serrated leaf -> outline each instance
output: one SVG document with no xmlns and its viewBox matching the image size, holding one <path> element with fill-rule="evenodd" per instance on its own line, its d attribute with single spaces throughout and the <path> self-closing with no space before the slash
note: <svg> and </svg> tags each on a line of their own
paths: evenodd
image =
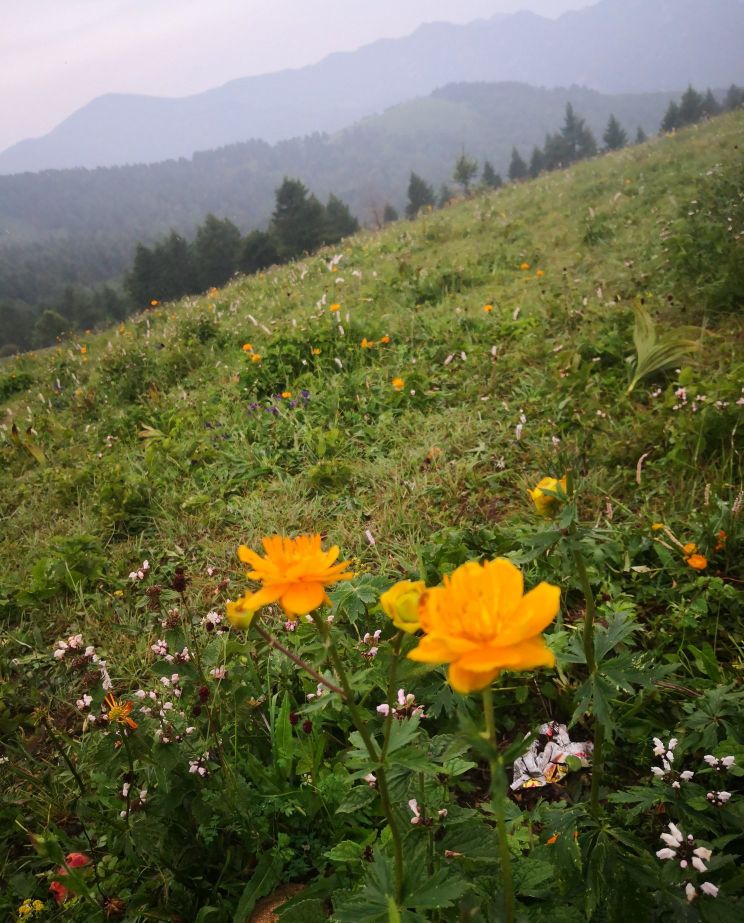
<svg viewBox="0 0 744 923">
<path fill-rule="evenodd" d="M 365 847 L 361 844 L 351 840 L 343 840 L 324 854 L 328 858 L 332 861 L 345 863 L 361 861 Z"/>
<path fill-rule="evenodd" d="M 353 813 L 368 806 L 376 797 L 375 792 L 369 785 L 359 785 L 351 789 L 336 809 L 336 813 Z"/>
<path fill-rule="evenodd" d="M 441 869 L 428 879 L 422 883 L 412 892 L 406 895 L 404 899 L 405 906 L 414 910 L 431 909 L 439 909 L 449 907 L 464 894 L 468 887 L 466 882 L 454 873 L 452 867 Z"/>
</svg>

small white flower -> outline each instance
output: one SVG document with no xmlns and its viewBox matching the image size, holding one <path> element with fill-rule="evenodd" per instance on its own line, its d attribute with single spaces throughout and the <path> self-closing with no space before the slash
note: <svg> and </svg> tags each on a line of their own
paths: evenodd
<svg viewBox="0 0 744 923">
<path fill-rule="evenodd" d="M 717 886 L 710 882 L 703 882 L 700 887 L 701 891 L 706 894 L 712 897 L 717 897 L 719 890 Z"/>
<path fill-rule="evenodd" d="M 419 807 L 416 799 L 410 799 L 408 803 L 409 808 L 414 816 L 411 819 L 411 824 L 416 825 L 421 823 L 421 819 Z"/>
<path fill-rule="evenodd" d="M 688 882 L 685 887 L 685 892 L 688 902 L 692 902 L 697 896 L 697 891 L 692 883 Z"/>
<path fill-rule="evenodd" d="M 657 857 L 663 860 L 667 860 L 675 858 L 676 852 L 672 849 L 668 847 L 665 847 L 655 853 Z"/>
<path fill-rule="evenodd" d="M 390 706 L 387 704 L 382 704 L 377 706 L 376 711 L 380 714 L 387 717 L 390 712 Z"/>
</svg>

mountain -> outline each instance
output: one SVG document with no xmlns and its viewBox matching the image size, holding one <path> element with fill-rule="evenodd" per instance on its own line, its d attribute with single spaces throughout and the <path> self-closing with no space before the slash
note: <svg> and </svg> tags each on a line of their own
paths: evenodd
<svg viewBox="0 0 744 923">
<path fill-rule="evenodd" d="M 180 99 L 110 94 L 95 99 L 42 138 L 22 141 L 0 154 L 0 173 L 160 161 L 253 138 L 272 142 L 315 132 L 334 132 L 357 120 L 451 82 L 518 81 L 551 87 L 579 84 L 610 93 L 676 89 L 689 83 L 719 86 L 744 80 L 741 40 L 744 35 L 744 4 L 739 0 L 601 0 L 594 6 L 551 20 L 526 12 L 460 25 L 437 23 L 425 25 L 406 38 L 378 41 L 353 52 L 333 54 L 313 66 L 232 81 L 222 87 Z"/>
<path fill-rule="evenodd" d="M 244 230 L 264 225 L 274 206 L 274 191 L 285 175 L 300 177 L 321 199 L 334 192 L 367 224 L 381 215 L 386 201 L 402 208 L 411 169 L 436 185 L 450 179 L 454 163 L 463 147 L 481 162 L 486 158 L 505 176 L 513 144 L 528 158 L 533 145 L 542 145 L 545 134 L 560 128 L 569 101 L 599 137 L 613 112 L 632 138 L 639 124 L 649 135 L 656 132 L 673 93 L 607 95 L 578 87 L 549 90 L 511 83 L 496 84 L 454 84 L 370 118 L 332 136 L 316 136 L 271 144 L 254 140 L 153 165 L 48 171 L 0 177 L 0 299 L 35 303 L 56 295 L 65 284 L 94 284 L 112 279 L 130 265 L 137 240 L 150 242 L 173 228 L 189 236 L 209 211 L 230 218 Z"/>
</svg>

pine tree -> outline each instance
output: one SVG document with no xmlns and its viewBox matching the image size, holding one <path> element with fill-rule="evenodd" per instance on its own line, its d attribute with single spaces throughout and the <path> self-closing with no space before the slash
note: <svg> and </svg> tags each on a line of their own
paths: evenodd
<svg viewBox="0 0 744 923">
<path fill-rule="evenodd" d="M 612 151 L 621 149 L 626 146 L 628 139 L 627 134 L 621 126 L 614 114 L 611 114 L 605 131 L 603 137 L 606 151 Z"/>
<path fill-rule="evenodd" d="M 680 125 L 684 126 L 694 124 L 698 122 L 703 118 L 704 112 L 704 103 L 702 95 L 691 86 L 690 84 L 682 97 L 679 106 L 679 113 Z"/>
<path fill-rule="evenodd" d="M 645 143 L 648 139 L 646 134 L 642 127 L 638 126 L 635 140 L 635 144 L 640 144 Z"/>
<path fill-rule="evenodd" d="M 158 269 L 153 252 L 142 244 L 138 243 L 136 248 L 134 261 L 126 279 L 125 284 L 136 306 L 141 307 L 148 306 L 153 299 L 160 300 L 160 294 L 158 290 Z"/>
<path fill-rule="evenodd" d="M 529 173 L 532 178 L 536 178 L 545 168 L 545 156 L 541 148 L 534 146 L 530 160 Z"/>
<path fill-rule="evenodd" d="M 193 246 L 194 259 L 199 290 L 205 290 L 210 287 L 224 285 L 237 270 L 241 243 L 240 230 L 228 219 L 219 219 L 210 213 L 197 231 Z"/>
<path fill-rule="evenodd" d="M 447 184 L 443 183 L 440 187 L 437 196 L 436 204 L 439 209 L 443 208 L 453 199 L 453 192 Z"/>
<path fill-rule="evenodd" d="M 725 111 L 732 111 L 741 107 L 744 105 L 744 89 L 732 83 L 727 92 L 723 103 Z"/>
<path fill-rule="evenodd" d="M 346 237 L 350 236 L 359 230 L 359 222 L 351 213 L 349 207 L 343 201 L 331 193 L 325 208 L 325 228 L 322 242 L 329 244 L 335 243 Z"/>
<path fill-rule="evenodd" d="M 571 148 L 561 132 L 553 134 L 547 134 L 545 140 L 543 152 L 544 169 L 549 170 L 559 169 L 566 166 L 572 162 L 573 153 Z"/>
<path fill-rule="evenodd" d="M 496 173 L 489 160 L 484 161 L 481 180 L 483 186 L 488 189 L 495 189 L 499 188 L 504 184 L 500 174 Z"/>
<path fill-rule="evenodd" d="M 519 181 L 526 178 L 528 174 L 528 168 L 526 163 L 516 148 L 517 147 L 513 147 L 512 151 L 510 164 L 508 173 L 510 181 Z"/>
<path fill-rule="evenodd" d="M 247 234 L 243 241 L 239 263 L 240 270 L 248 275 L 258 272 L 281 261 L 280 251 L 277 243 L 270 233 L 256 229 Z"/>
<path fill-rule="evenodd" d="M 478 171 L 478 165 L 476 161 L 470 158 L 463 152 L 457 160 L 455 166 L 453 173 L 453 178 L 455 182 L 462 186 L 465 196 L 469 195 L 470 185 L 477 175 Z"/>
<path fill-rule="evenodd" d="M 165 301 L 177 300 L 186 294 L 196 293 L 200 290 L 199 278 L 196 269 L 194 251 L 183 237 L 172 230 L 170 235 L 155 248 L 155 261 L 158 268 L 157 299 Z M 208 287 L 209 282 L 202 287 Z"/>
<path fill-rule="evenodd" d="M 283 258 L 292 259 L 306 252 L 311 252 L 319 247 L 324 237 L 325 210 L 315 196 L 310 193 L 300 180 L 285 178 L 275 194 L 275 206 L 270 227 L 270 231 L 277 241 Z"/>
<path fill-rule="evenodd" d="M 406 214 L 408 218 L 415 218 L 421 209 L 435 204 L 435 198 L 434 191 L 429 184 L 413 171 L 410 175 L 408 190 L 408 202 L 406 206 Z"/>
<path fill-rule="evenodd" d="M 671 133 L 681 126 L 680 109 L 678 104 L 672 100 L 669 105 L 663 118 L 660 128 L 662 133 Z"/>
<path fill-rule="evenodd" d="M 66 332 L 70 330 L 71 326 L 70 322 L 57 311 L 50 309 L 45 309 L 38 318 L 34 326 L 32 338 L 34 343 L 37 347 L 44 347 L 52 344 Z"/>
<path fill-rule="evenodd" d="M 722 111 L 722 107 L 715 98 L 710 88 L 708 88 L 703 100 L 703 112 L 705 117 L 712 117 L 718 115 Z"/>
<path fill-rule="evenodd" d="M 396 209 L 390 204 L 386 202 L 383 212 L 382 220 L 384 225 L 399 220 L 399 215 Z"/>
</svg>

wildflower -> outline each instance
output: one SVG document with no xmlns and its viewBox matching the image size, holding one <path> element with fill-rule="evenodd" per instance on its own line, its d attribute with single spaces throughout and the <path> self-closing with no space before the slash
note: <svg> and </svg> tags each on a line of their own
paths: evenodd
<svg viewBox="0 0 744 923">
<path fill-rule="evenodd" d="M 487 304 L 483 306 L 483 311 L 487 313 L 491 313 L 493 310 L 493 305 L 491 304 Z"/>
<path fill-rule="evenodd" d="M 262 356 L 259 354 L 255 352 L 251 354 L 250 358 L 253 363 L 260 363 L 262 360 Z"/>
<path fill-rule="evenodd" d="M 70 869 L 82 868 L 90 864 L 92 860 L 86 854 L 77 852 L 69 853 L 65 858 L 65 865 L 58 869 L 57 874 L 60 877 L 68 875 Z M 58 904 L 66 901 L 70 894 L 70 890 L 57 880 L 51 881 L 50 888 L 49 888 Z"/>
<path fill-rule="evenodd" d="M 683 545 L 682 550 L 684 555 L 689 556 L 694 554 L 698 551 L 697 546 L 695 543 L 690 542 Z"/>
<path fill-rule="evenodd" d="M 405 380 L 400 377 L 394 377 L 391 382 L 393 390 L 397 392 L 402 391 L 405 385 Z"/>
<path fill-rule="evenodd" d="M 395 626 L 407 633 L 412 634 L 420 628 L 419 619 L 419 603 L 426 589 L 425 583 L 421 581 L 414 582 L 405 580 L 397 583 L 381 595 L 380 603 L 386 615 L 391 618 Z"/>
<path fill-rule="evenodd" d="M 655 522 L 651 524 L 651 530 L 654 531 L 660 531 L 664 529 L 664 524 L 660 522 Z"/>
<path fill-rule="evenodd" d="M 688 566 L 696 570 L 704 570 L 708 565 L 707 559 L 702 554 L 692 554 L 685 559 Z"/>
<path fill-rule="evenodd" d="M 220 666 L 210 670 L 210 676 L 217 680 L 224 680 L 227 676 L 227 671 L 224 666 Z"/>
<path fill-rule="evenodd" d="M 248 343 L 244 343 L 241 349 L 245 352 L 253 352 L 253 348 L 252 344 Z"/>
<path fill-rule="evenodd" d="M 285 391 L 281 393 L 281 398 L 287 400 L 291 399 L 292 395 L 292 391 Z"/>
<path fill-rule="evenodd" d="M 19 919 L 28 919 L 31 917 L 43 912 L 45 908 L 45 903 L 37 899 L 35 900 L 27 899 L 22 902 L 17 911 Z"/>
<path fill-rule="evenodd" d="M 379 342 L 386 345 L 390 343 L 391 339 L 389 335 L 384 335 L 384 336 L 380 338 Z"/>
<path fill-rule="evenodd" d="M 717 534 L 717 539 L 716 543 L 714 547 L 714 551 L 717 552 L 724 550 L 726 544 L 727 538 L 727 534 L 724 530 L 720 530 Z"/>
<path fill-rule="evenodd" d="M 105 697 L 105 702 L 109 709 L 105 717 L 109 722 L 122 724 L 127 726 L 132 729 L 137 729 L 137 724 L 129 716 L 134 706 L 132 702 L 118 703 L 112 692 Z"/>
<path fill-rule="evenodd" d="M 360 345 L 362 349 L 372 349 L 375 345 L 375 341 L 371 341 L 364 337 L 361 341 Z"/>
<path fill-rule="evenodd" d="M 335 313 L 339 312 L 341 307 L 342 306 L 338 303 L 334 303 L 329 306 L 329 311 Z"/>
<path fill-rule="evenodd" d="M 418 606 L 420 626 L 426 634 L 408 658 L 425 663 L 449 663 L 448 680 L 455 690 L 462 693 L 478 691 L 489 685 L 503 669 L 526 670 L 541 666 L 554 666 L 555 659 L 540 632 L 554 619 L 559 609 L 560 591 L 558 587 L 543 582 L 524 595 L 522 572 L 508 560 L 500 558 L 482 564 L 467 562 L 444 579 L 443 585 L 424 591 Z"/>
<path fill-rule="evenodd" d="M 712 768 L 716 769 L 717 771 L 721 771 L 721 769 L 730 769 L 731 766 L 735 765 L 735 756 L 727 756 L 719 759 L 712 755 L 708 754 L 703 757 L 703 760 Z"/>
<path fill-rule="evenodd" d="M 528 271 L 530 269 L 530 265 L 528 262 L 524 262 L 520 264 L 520 270 L 524 271 Z"/>
<path fill-rule="evenodd" d="M 376 788 L 377 783 L 377 779 L 374 773 L 369 772 L 361 778 L 372 788 Z"/>
<path fill-rule="evenodd" d="M 277 536 L 263 538 L 264 557 L 244 546 L 240 546 L 238 553 L 240 560 L 252 566 L 247 576 L 260 582 L 263 588 L 254 593 L 249 593 L 236 603 L 228 605 L 228 617 L 233 624 L 235 618 L 250 612 L 249 624 L 255 611 L 268 604 L 278 601 L 288 616 L 304 615 L 316 609 L 324 602 L 329 602 L 325 589 L 328 585 L 352 578 L 352 574 L 343 572 L 350 566 L 348 562 L 334 563 L 339 555 L 339 548 L 334 546 L 326 552 L 321 549 L 321 536 L 317 534 L 289 538 Z"/>
<path fill-rule="evenodd" d="M 544 275 L 545 274 L 543 270 L 539 269 L 536 272 L 536 277 L 538 278 L 542 278 Z"/>
<path fill-rule="evenodd" d="M 731 798 L 731 793 L 726 791 L 718 791 L 716 792 L 708 792 L 706 796 L 708 801 L 709 801 L 717 806 L 722 806 L 728 802 Z"/>
<path fill-rule="evenodd" d="M 160 302 L 156 299 L 152 299 L 150 303 L 151 307 L 155 307 L 159 306 Z"/>
<path fill-rule="evenodd" d="M 542 516 L 550 516 L 553 512 L 560 500 L 564 498 L 567 490 L 567 478 L 565 474 L 561 479 L 546 477 L 541 480 L 534 489 L 528 491 L 535 505 L 538 514 Z"/>
<path fill-rule="evenodd" d="M 313 356 L 318 356 L 321 354 L 321 350 L 319 348 L 315 347 L 311 350 Z"/>
<path fill-rule="evenodd" d="M 419 807 L 416 799 L 410 799 L 408 803 L 409 808 L 412 812 L 413 816 L 410 821 L 412 825 L 416 825 L 420 824 L 424 821 L 421 817 Z"/>
</svg>

